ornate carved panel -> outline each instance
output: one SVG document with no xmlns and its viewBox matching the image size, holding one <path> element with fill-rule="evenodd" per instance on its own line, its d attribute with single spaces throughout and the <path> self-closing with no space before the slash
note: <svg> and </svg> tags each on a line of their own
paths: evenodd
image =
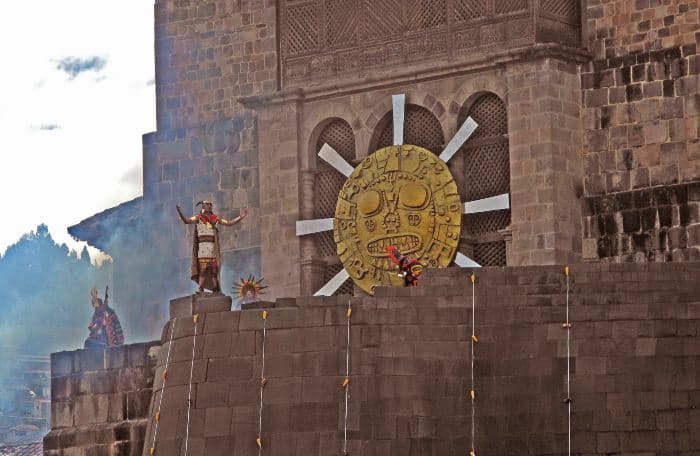
<svg viewBox="0 0 700 456">
<path fill-rule="evenodd" d="M 280 2 L 280 32 L 281 48 L 280 63 L 282 83 L 285 87 L 306 84 L 311 80 L 345 78 L 369 72 L 385 71 L 389 76 L 392 69 L 412 64 L 426 65 L 437 59 L 456 60 L 501 49 L 518 47 L 539 41 L 556 42 L 577 47 L 580 33 L 580 16 L 578 0 L 433 0 L 301 0 Z"/>
<path fill-rule="evenodd" d="M 506 266 L 506 252 L 505 241 L 494 241 L 492 242 L 487 242 L 476 244 L 474 248 L 474 260 L 482 266 Z"/>
<path fill-rule="evenodd" d="M 495 94 L 487 93 L 478 98 L 471 107 L 468 113 L 480 125 L 463 148 L 465 167 L 465 187 L 462 193 L 468 202 L 510 192 L 510 182 L 509 149 L 507 135 L 507 110 L 504 102 Z M 486 266 L 506 265 L 506 245 L 497 232 L 510 224 L 511 210 L 502 210 L 466 215 L 463 236 L 473 244 L 473 253 L 475 261 Z M 463 113 L 462 118 L 466 118 L 467 113 Z"/>
<path fill-rule="evenodd" d="M 302 3 L 288 6 L 285 11 L 286 36 L 284 42 L 284 52 L 289 55 L 303 54 L 309 51 L 314 51 L 318 48 L 317 17 L 317 5 L 315 1 Z"/>
<path fill-rule="evenodd" d="M 579 2 L 570 0 L 541 0 L 541 13 L 544 15 L 550 16 L 572 24 L 577 24 L 579 19 Z"/>
<path fill-rule="evenodd" d="M 400 34 L 403 23 L 402 18 L 402 0 L 362 0 L 362 6 L 361 10 L 364 14 L 359 31 L 360 37 L 364 42 L 380 39 L 384 40 Z"/>
<path fill-rule="evenodd" d="M 410 31 L 434 28 L 446 25 L 446 0 L 408 0 L 407 19 L 407 26 Z"/>
<path fill-rule="evenodd" d="M 441 152 L 445 141 L 441 126 L 438 120 L 430 111 L 423 107 L 418 105 L 408 104 L 405 111 L 404 134 L 404 143 L 421 146 L 436 154 Z M 373 149 L 376 150 L 393 144 L 393 125 L 390 111 L 379 123 L 382 129 L 379 135 L 377 143 Z"/>
<path fill-rule="evenodd" d="M 450 60 L 471 57 L 476 53 L 490 52 L 497 47 L 517 47 L 535 42 L 534 0 L 301 0 L 280 2 L 280 24 L 282 85 L 286 87 L 305 84 L 313 80 L 347 77 L 368 72 L 386 71 L 412 64 L 425 65 L 436 59 Z M 556 14 L 569 15 L 565 0 L 546 0 L 554 3 Z"/>
<path fill-rule="evenodd" d="M 355 44 L 357 35 L 356 31 L 357 17 L 354 13 L 353 8 L 355 0 L 326 0 L 325 6 L 326 36 L 326 43 L 329 48 L 347 47 Z"/>
<path fill-rule="evenodd" d="M 486 0 L 455 0 L 454 11 L 454 17 L 456 22 L 466 22 L 486 18 L 490 13 L 488 6 L 490 2 Z"/>
<path fill-rule="evenodd" d="M 495 12 L 497 15 L 515 13 L 526 11 L 528 10 L 528 0 L 499 0 L 495 2 Z"/>
<path fill-rule="evenodd" d="M 341 188 L 347 178 L 317 157 L 317 171 L 314 188 L 314 218 L 330 218 L 334 217 L 338 195 Z M 335 119 L 323 129 L 318 140 L 316 150 L 320 150 L 322 144 L 327 143 L 349 162 L 353 161 L 355 157 L 355 145 L 354 134 L 349 124 L 341 119 Z M 312 235 L 317 256 L 323 259 L 326 264 L 324 271 L 324 282 L 333 277 L 342 267 L 337 255 L 336 248 L 332 230 Z M 336 294 L 353 294 L 352 282 L 348 281 Z"/>
</svg>

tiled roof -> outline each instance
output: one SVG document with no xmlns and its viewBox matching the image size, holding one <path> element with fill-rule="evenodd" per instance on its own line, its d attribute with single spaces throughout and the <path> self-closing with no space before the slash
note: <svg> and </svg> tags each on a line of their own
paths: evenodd
<svg viewBox="0 0 700 456">
<path fill-rule="evenodd" d="M 24 444 L 5 446 L 0 446 L 0 456 L 43 456 L 43 442 L 36 442 L 34 443 Z"/>
<path fill-rule="evenodd" d="M 135 230 L 136 221 L 142 219 L 143 209 L 143 197 L 138 197 L 93 215 L 75 225 L 68 227 L 68 231 L 70 235 L 79 240 L 85 241 L 90 245 L 104 251 L 108 250 L 108 242 L 114 235 L 115 230 L 119 228 L 130 230 Z"/>
</svg>

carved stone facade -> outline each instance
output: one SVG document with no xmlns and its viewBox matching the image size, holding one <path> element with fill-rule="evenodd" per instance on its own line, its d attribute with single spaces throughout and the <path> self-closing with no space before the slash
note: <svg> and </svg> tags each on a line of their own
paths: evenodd
<svg viewBox="0 0 700 456">
<path fill-rule="evenodd" d="M 280 28 L 281 82 L 283 87 L 307 86 L 310 81 L 331 78 L 345 80 L 360 76 L 373 78 L 382 74 L 389 76 L 389 70 L 405 70 L 409 67 L 430 68 L 482 56 L 494 51 L 534 44 L 538 41 L 551 41 L 577 47 L 579 40 L 579 10 L 577 2 L 565 0 L 545 0 L 536 8 L 537 2 L 521 0 L 292 0 L 280 2 Z"/>
<path fill-rule="evenodd" d="M 224 236 L 224 271 L 260 274 L 270 283 L 269 297 L 312 293 L 339 270 L 329 233 L 297 238 L 295 221 L 329 217 L 341 177 L 316 158 L 322 142 L 334 143 L 352 165 L 392 140 L 391 95 L 406 93 L 405 138 L 439 153 L 468 113 L 478 118 L 491 109 L 493 115 L 480 119 L 480 129 L 448 163 L 464 199 L 489 196 L 494 192 L 509 192 L 511 208 L 487 223 L 466 217 L 459 250 L 485 264 L 531 265 L 582 261 L 670 261 L 697 259 L 700 249 L 700 203 L 695 189 L 700 181 L 698 71 L 698 3 L 685 1 L 469 0 L 239 0 L 230 2 L 158 0 L 156 4 L 156 39 L 158 131 L 144 136 L 144 207 L 165 215 L 177 203 L 190 210 L 199 199 L 213 199 L 222 215 L 232 217 L 247 205 L 251 216 Z M 157 235 L 183 252 L 172 269 L 186 282 L 188 233 L 173 216 Z M 643 208 L 631 203 L 640 189 L 653 196 Z"/>
<path fill-rule="evenodd" d="M 149 455 L 143 440 L 155 442 L 162 454 L 179 454 L 187 409 L 185 384 L 193 377 L 191 455 L 260 454 L 258 444 L 262 327 L 268 339 L 262 452 L 270 455 L 340 453 L 342 388 L 346 355 L 347 297 L 309 298 L 337 269 L 328 235 L 296 236 L 296 221 L 329 217 L 341 177 L 317 158 L 321 144 L 330 143 L 352 166 L 392 140 L 391 95 L 406 94 L 405 139 L 439 153 L 469 113 L 480 121 L 480 129 L 448 163 L 464 200 L 509 192 L 511 209 L 482 220 L 466 217 L 459 251 L 512 266 L 479 271 L 476 294 L 483 347 L 476 383 L 483 386 L 479 446 L 489 454 L 552 454 L 565 452 L 563 309 L 569 298 L 560 264 L 572 264 L 571 310 L 575 323 L 571 370 L 575 399 L 572 448 L 577 454 L 638 453 L 685 455 L 700 451 L 697 379 L 687 369 L 700 352 L 697 303 L 700 250 L 700 6 L 696 0 L 241 0 L 226 2 L 156 0 L 158 131 L 144 136 L 144 213 L 159 214 L 158 243 L 141 257 L 160 263 L 170 246 L 181 250 L 180 271 L 154 287 L 185 283 L 189 237 L 171 210 L 177 201 L 190 210 L 199 198 L 213 199 L 226 217 L 248 204 L 251 217 L 223 238 L 223 269 L 263 273 L 268 284 L 267 300 L 242 311 L 202 313 L 202 319 L 174 318 L 172 376 L 164 388 L 161 375 L 146 375 L 131 409 L 132 381 L 98 393 L 91 384 L 109 367 L 106 356 L 87 377 L 84 354 L 54 357 L 54 429 L 45 442 L 47 456 L 85 445 Z M 428 272 L 417 288 L 383 288 L 375 297 L 359 296 L 353 301 L 349 446 L 350 454 L 465 454 L 469 417 L 464 397 L 471 312 L 467 271 L 450 268 Z M 165 395 L 168 405 L 157 437 L 148 430 L 141 395 L 152 389 Z M 514 388 L 512 373 L 525 364 L 532 368 Z M 168 352 L 163 344 L 155 373 L 161 373 Z M 130 435 L 83 434 L 94 428 Z M 687 261 L 683 264 L 609 264 L 635 261 L 639 263 Z M 69 378 L 79 394 L 62 390 Z M 193 345 L 195 324 L 204 340 Z M 414 408 L 396 410 L 397 400 Z M 416 416 L 415 407 L 434 407 Z"/>
</svg>

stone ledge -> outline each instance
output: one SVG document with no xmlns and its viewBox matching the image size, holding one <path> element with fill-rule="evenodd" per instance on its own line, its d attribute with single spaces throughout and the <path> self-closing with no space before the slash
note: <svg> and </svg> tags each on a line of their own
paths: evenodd
<svg viewBox="0 0 700 456">
<path fill-rule="evenodd" d="M 170 319 L 192 316 L 196 314 L 205 313 L 221 312 L 230 311 L 232 306 L 232 301 L 231 297 L 220 293 L 207 293 L 200 295 L 194 294 L 170 300 Z"/>
</svg>

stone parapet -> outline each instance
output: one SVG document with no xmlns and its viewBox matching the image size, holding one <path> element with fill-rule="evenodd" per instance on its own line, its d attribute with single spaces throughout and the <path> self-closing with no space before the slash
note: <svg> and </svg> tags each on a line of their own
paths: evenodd
<svg viewBox="0 0 700 456">
<path fill-rule="evenodd" d="M 44 456 L 73 455 L 140 455 L 151 397 L 155 361 L 156 341 L 102 349 L 90 349 L 60 352 L 51 354 L 51 431 L 44 438 Z"/>
<path fill-rule="evenodd" d="M 265 379 L 262 412 L 262 443 L 264 455 L 341 455 L 345 428 L 343 383 L 347 350 L 347 305 L 353 305 L 350 327 L 350 388 L 347 429 L 349 454 L 464 454 L 470 447 L 469 360 L 472 317 L 470 270 L 450 268 L 427 271 L 418 288 L 377 288 L 375 297 L 299 297 L 245 306 L 242 311 L 205 313 L 197 320 L 197 338 L 192 318 L 171 319 L 163 331 L 168 337 L 158 355 L 152 404 L 162 404 L 157 439 L 153 442 L 153 421 L 146 432 L 143 456 L 154 446 L 156 455 L 184 455 L 191 365 L 193 369 L 188 455 L 257 455 L 263 326 L 265 330 Z M 678 455 L 700 450 L 700 417 L 690 413 L 700 393 L 693 368 L 700 340 L 700 263 L 577 264 L 571 265 L 569 308 L 572 323 L 571 361 L 573 409 L 573 451 L 584 454 L 639 451 L 640 439 L 645 442 L 645 452 Z M 562 329 L 567 299 L 563 265 L 476 269 L 476 331 L 477 451 L 487 454 L 549 454 L 566 452 L 566 407 L 561 403 L 566 393 L 566 332 Z M 668 446 L 666 420 L 673 420 L 674 444 Z M 163 389 L 162 374 L 169 351 L 167 383 Z"/>
<path fill-rule="evenodd" d="M 203 313 L 222 312 L 231 311 L 232 301 L 231 297 L 218 293 L 206 293 L 202 294 L 195 294 L 170 300 L 170 319 L 190 316 Z"/>
</svg>

